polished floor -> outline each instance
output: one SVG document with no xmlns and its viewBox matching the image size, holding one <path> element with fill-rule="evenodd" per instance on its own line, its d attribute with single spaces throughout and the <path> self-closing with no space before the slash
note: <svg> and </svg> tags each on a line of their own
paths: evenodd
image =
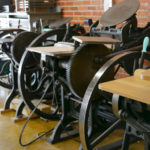
<svg viewBox="0 0 150 150">
<path fill-rule="evenodd" d="M 15 123 L 11 121 L 11 117 L 14 117 L 15 113 L 16 112 L 8 112 L 0 116 L 0 150 L 78 150 L 80 143 L 79 137 L 61 142 L 53 145 L 47 142 L 47 141 L 46 137 L 45 137 L 30 145 L 26 147 L 21 147 L 19 144 L 19 136 L 23 125 L 25 121 L 22 121 Z M 27 143 L 28 142 L 34 138 L 37 137 L 39 132 L 47 131 L 48 130 L 54 127 L 57 123 L 58 122 L 53 121 L 49 121 L 47 122 L 43 120 L 39 119 L 34 119 L 30 121 L 27 127 L 23 136 L 23 143 Z M 111 141 L 115 141 L 121 138 L 123 134 L 123 131 L 116 131 L 111 135 L 99 145 L 104 145 L 111 142 Z M 6 90 L 0 88 L 0 104 L 1 108 L 3 104 L 5 98 L 8 93 Z M 142 150 L 144 149 L 143 144 L 143 142 L 136 142 L 138 143 L 132 145 L 130 148 L 130 150 Z"/>
</svg>

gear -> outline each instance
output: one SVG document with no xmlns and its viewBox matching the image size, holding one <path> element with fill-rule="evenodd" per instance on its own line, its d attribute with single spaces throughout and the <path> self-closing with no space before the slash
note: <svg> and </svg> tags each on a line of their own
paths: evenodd
<svg viewBox="0 0 150 150">
<path fill-rule="evenodd" d="M 78 97 L 83 97 L 84 94 L 86 89 L 87 89 L 88 85 L 99 68 L 103 65 L 106 60 L 104 60 L 104 56 L 108 55 L 110 53 L 110 49 L 109 49 L 105 46 L 101 44 L 97 45 L 93 44 L 86 44 L 77 48 L 77 49 L 73 54 L 69 62 L 67 70 L 67 76 L 68 84 L 73 94 Z"/>
</svg>

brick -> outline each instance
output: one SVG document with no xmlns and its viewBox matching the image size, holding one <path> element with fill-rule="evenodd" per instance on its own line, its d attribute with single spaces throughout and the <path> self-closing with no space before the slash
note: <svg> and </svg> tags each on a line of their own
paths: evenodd
<svg viewBox="0 0 150 150">
<path fill-rule="evenodd" d="M 88 7 L 86 6 L 79 6 L 78 9 L 82 11 L 83 10 L 87 11 Z"/>
<path fill-rule="evenodd" d="M 67 15 L 73 16 L 73 12 L 63 12 L 63 15 L 66 16 L 66 15 L 69 16 Z"/>
<path fill-rule="evenodd" d="M 92 18 L 94 20 L 100 19 L 102 14 L 103 14 L 103 7 L 104 0 L 56 0 L 58 6 L 59 4 L 62 8 L 63 13 L 64 17 L 68 17 L 69 16 L 75 19 L 71 22 L 80 23 L 84 24 L 83 23 L 84 18 Z M 137 12 L 138 24 L 138 26 L 143 27 L 145 26 L 148 21 L 150 21 L 150 0 L 140 0 L 140 8 Z M 114 0 L 114 2 L 115 4 L 122 1 L 124 0 Z"/>
<path fill-rule="evenodd" d="M 96 10 L 96 6 L 90 6 L 89 5 L 88 10 Z"/>
</svg>

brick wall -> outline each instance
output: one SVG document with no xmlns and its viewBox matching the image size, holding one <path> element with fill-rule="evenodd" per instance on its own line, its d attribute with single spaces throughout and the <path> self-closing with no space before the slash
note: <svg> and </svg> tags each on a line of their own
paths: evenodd
<svg viewBox="0 0 150 150">
<path fill-rule="evenodd" d="M 63 16 L 66 17 L 72 17 L 72 23 L 79 23 L 83 25 L 83 22 L 85 18 L 92 18 L 94 20 L 100 19 L 100 18 L 103 13 L 103 6 L 104 0 L 55 0 L 57 1 L 57 5 L 60 5 L 62 8 Z M 149 20 L 150 22 L 150 0 L 140 0 L 141 4 L 140 8 L 137 13 L 138 18 L 139 26 L 144 26 Z M 114 3 L 118 3 L 119 2 L 123 0 L 114 0 Z"/>
</svg>

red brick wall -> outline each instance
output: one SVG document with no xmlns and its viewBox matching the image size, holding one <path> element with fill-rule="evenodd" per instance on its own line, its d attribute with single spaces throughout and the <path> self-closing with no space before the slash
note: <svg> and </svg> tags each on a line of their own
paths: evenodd
<svg viewBox="0 0 150 150">
<path fill-rule="evenodd" d="M 86 18 L 92 18 L 94 20 L 100 19 L 100 18 L 103 13 L 103 4 L 104 0 L 55 0 L 57 1 L 57 5 L 60 5 L 62 8 L 62 10 L 64 17 L 72 17 L 72 23 L 79 23 L 83 25 L 83 20 Z M 137 13 L 139 24 L 139 26 L 144 26 L 149 20 L 150 22 L 150 0 L 140 0 L 141 4 L 140 8 Z M 114 4 L 115 3 L 122 1 L 123 0 L 114 0 Z"/>
</svg>

